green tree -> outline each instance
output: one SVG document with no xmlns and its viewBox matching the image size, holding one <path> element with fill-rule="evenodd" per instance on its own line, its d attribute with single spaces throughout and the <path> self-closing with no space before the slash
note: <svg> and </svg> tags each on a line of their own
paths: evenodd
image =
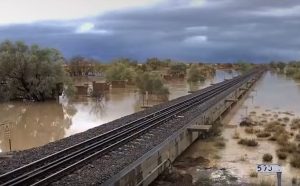
<svg viewBox="0 0 300 186">
<path fill-rule="evenodd" d="M 182 75 L 186 75 L 187 65 L 184 63 L 176 63 L 171 65 L 169 73 L 174 77 L 178 77 Z"/>
<path fill-rule="evenodd" d="M 283 72 L 286 66 L 286 63 L 282 62 L 279 62 L 277 65 L 277 66 L 281 72 Z"/>
<path fill-rule="evenodd" d="M 147 58 L 146 65 L 149 66 L 150 69 L 156 71 L 154 70 L 159 70 L 159 69 L 162 65 L 161 61 L 157 58 L 149 58 L 148 60 Z"/>
<path fill-rule="evenodd" d="M 168 95 L 169 93 L 168 88 L 164 86 L 162 81 L 159 77 L 158 75 L 146 72 L 144 73 L 139 73 L 137 77 L 136 78 L 136 84 L 142 94 L 145 94 L 147 91 L 149 94 L 164 95 Z"/>
<path fill-rule="evenodd" d="M 116 59 L 111 62 L 114 63 L 121 63 L 127 66 L 128 67 L 136 68 L 138 66 L 138 62 L 136 60 L 132 60 L 128 58 L 118 58 L 120 59 Z"/>
<path fill-rule="evenodd" d="M 70 81 L 63 68 L 64 58 L 58 50 L 46 48 L 44 49 L 36 45 L 28 46 L 22 42 L 17 42 L 13 43 L 9 41 L 6 41 L 0 44 L 0 80 L 1 84 L 0 93 L 1 97 L 5 97 L 6 100 L 19 99 L 19 98 L 24 99 L 38 101 L 42 101 L 55 98 L 59 95 L 64 87 L 69 93 L 72 90 Z"/>
<path fill-rule="evenodd" d="M 126 64 L 122 63 L 115 63 L 111 65 L 110 65 L 107 70 L 106 73 L 106 77 L 107 81 L 133 81 L 135 77 L 135 72 L 133 68 L 127 66 Z"/>
<path fill-rule="evenodd" d="M 237 62 L 238 68 L 238 69 L 241 73 L 245 73 L 251 70 L 253 67 L 250 63 L 243 61 L 239 61 Z"/>
<path fill-rule="evenodd" d="M 86 76 L 90 74 L 94 74 L 96 70 L 96 64 L 100 63 L 100 62 L 94 59 L 88 59 L 81 56 L 75 56 L 70 60 L 68 65 L 69 67 L 69 71 L 71 76 Z"/>
<path fill-rule="evenodd" d="M 205 76 L 203 76 L 198 68 L 198 65 L 196 64 L 192 64 L 190 68 L 190 70 L 188 76 L 188 82 L 192 82 L 205 81 Z"/>
</svg>

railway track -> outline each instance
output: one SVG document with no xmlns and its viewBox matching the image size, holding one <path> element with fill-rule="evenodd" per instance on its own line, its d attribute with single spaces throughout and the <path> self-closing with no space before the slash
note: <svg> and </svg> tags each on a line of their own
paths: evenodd
<svg viewBox="0 0 300 186">
<path fill-rule="evenodd" d="M 17 185 L 44 185 L 55 181 L 67 175 L 92 161 L 102 156 L 116 148 L 121 146 L 134 139 L 135 139 L 167 121 L 188 110 L 203 103 L 224 91 L 240 84 L 252 77 L 258 71 L 254 71 L 242 76 L 240 76 L 224 82 L 219 83 L 183 101 L 157 111 L 146 116 L 128 123 L 122 126 L 102 134 L 80 143 L 43 158 L 4 174 L 0 176 L 0 186 Z"/>
</svg>

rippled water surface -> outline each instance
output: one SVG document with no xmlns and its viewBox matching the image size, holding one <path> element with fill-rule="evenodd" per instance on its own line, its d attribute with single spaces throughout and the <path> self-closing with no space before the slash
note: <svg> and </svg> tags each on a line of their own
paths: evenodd
<svg viewBox="0 0 300 186">
<path fill-rule="evenodd" d="M 22 150 L 43 145 L 48 143 L 86 130 L 100 125 L 132 113 L 142 110 L 143 101 L 137 89 L 133 87 L 122 89 L 112 89 L 106 94 L 101 102 L 97 102 L 96 99 L 84 97 L 69 101 L 65 98 L 61 98 L 59 103 L 55 102 L 35 103 L 19 103 L 13 102 L 0 104 L 0 152 L 9 151 L 9 138 L 11 141 L 12 150 Z M 221 71 L 217 71 L 216 75 L 202 83 L 191 86 L 184 81 L 179 80 L 168 82 L 167 86 L 169 87 L 170 94 L 168 99 L 170 100 L 188 94 L 189 89 L 198 89 L 208 86 L 212 83 L 223 81 L 224 78 L 230 78 L 237 74 Z M 152 99 L 151 101 L 145 101 L 144 104 L 153 105 L 161 102 Z M 79 83 L 82 84 L 85 80 L 81 79 Z"/>
</svg>

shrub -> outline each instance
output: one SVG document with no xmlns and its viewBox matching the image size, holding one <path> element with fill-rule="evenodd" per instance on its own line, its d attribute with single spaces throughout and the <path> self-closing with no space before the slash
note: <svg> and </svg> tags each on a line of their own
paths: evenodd
<svg viewBox="0 0 300 186">
<path fill-rule="evenodd" d="M 238 144 L 249 146 L 253 147 L 258 145 L 258 142 L 254 139 L 240 139 L 238 142 Z"/>
<path fill-rule="evenodd" d="M 300 168 L 300 154 L 293 154 L 290 164 L 294 167 L 296 168 Z"/>
<path fill-rule="evenodd" d="M 169 91 L 167 87 L 165 86 L 164 85 L 161 78 L 155 74 L 149 73 L 139 73 L 137 77 L 136 78 L 136 84 L 142 94 L 145 94 L 147 91 L 151 96 L 152 94 L 157 95 L 168 95 L 169 93 Z"/>
<path fill-rule="evenodd" d="M 297 145 L 293 143 L 288 143 L 286 144 L 279 149 L 279 151 L 283 152 L 292 153 L 296 151 L 297 149 Z"/>
<path fill-rule="evenodd" d="M 267 162 L 271 162 L 273 158 L 273 156 L 271 154 L 267 153 L 263 155 L 263 161 Z"/>
<path fill-rule="evenodd" d="M 260 138 L 264 138 L 272 136 L 271 135 L 271 134 L 267 132 L 259 132 L 261 133 L 257 133 L 256 136 Z"/>
<path fill-rule="evenodd" d="M 296 118 L 292 120 L 291 123 L 291 128 L 294 129 L 300 129 L 300 118 Z"/>
<path fill-rule="evenodd" d="M 293 177 L 292 180 L 292 184 L 297 184 L 297 178 Z"/>
<path fill-rule="evenodd" d="M 193 64 L 191 67 L 190 71 L 189 72 L 187 81 L 190 82 L 206 81 L 205 80 L 205 76 L 201 75 L 201 73 L 196 64 Z"/>
<path fill-rule="evenodd" d="M 283 120 L 285 122 L 289 122 L 290 118 L 288 117 L 284 117 Z"/>
<path fill-rule="evenodd" d="M 271 141 L 276 141 L 277 139 L 275 135 L 273 135 L 268 139 Z"/>
<path fill-rule="evenodd" d="M 254 132 L 254 128 L 252 127 L 246 127 L 245 130 L 245 132 L 249 134 L 253 134 Z"/>
<path fill-rule="evenodd" d="M 255 128 L 254 133 L 260 133 L 262 131 L 260 129 L 256 129 Z"/>
<path fill-rule="evenodd" d="M 250 172 L 249 176 L 252 177 L 258 177 L 258 173 L 254 171 L 253 171 L 251 172 Z"/>
<path fill-rule="evenodd" d="M 286 152 L 278 151 L 277 152 L 277 157 L 282 160 L 285 160 L 287 158 L 288 154 Z"/>
<path fill-rule="evenodd" d="M 283 145 L 287 144 L 290 137 L 290 135 L 286 133 L 282 133 L 278 135 L 277 138 L 277 142 L 279 145 Z"/>
<path fill-rule="evenodd" d="M 264 119 L 260 121 L 263 123 L 267 123 L 267 121 L 268 120 Z"/>
<path fill-rule="evenodd" d="M 272 121 L 272 122 L 267 123 L 265 126 L 264 130 L 268 132 L 280 132 L 285 130 L 284 127 L 280 126 L 280 123 L 276 121 Z"/>
<path fill-rule="evenodd" d="M 300 141 L 300 134 L 298 134 L 295 136 L 295 140 Z"/>
<path fill-rule="evenodd" d="M 268 123 L 265 125 L 265 131 L 270 132 L 277 132 L 285 129 L 281 126 L 280 127 L 280 123 L 276 121 L 272 121 Z"/>
<path fill-rule="evenodd" d="M 247 127 L 251 126 L 255 126 L 254 125 L 253 121 L 249 118 L 247 118 L 249 117 L 245 118 L 240 122 L 240 126 L 249 126 Z"/>
</svg>

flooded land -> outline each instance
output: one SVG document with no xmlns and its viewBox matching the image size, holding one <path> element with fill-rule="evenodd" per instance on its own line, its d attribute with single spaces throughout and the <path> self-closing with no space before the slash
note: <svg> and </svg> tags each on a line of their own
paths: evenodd
<svg viewBox="0 0 300 186">
<path fill-rule="evenodd" d="M 193 185 L 246 185 L 250 184 L 265 185 L 274 185 L 276 182 L 276 174 L 268 174 L 256 173 L 256 164 L 263 163 L 271 163 L 280 164 L 283 169 L 282 177 L 283 181 L 283 185 L 300 185 L 300 159 L 295 157 L 299 150 L 300 136 L 300 83 L 288 78 L 283 75 L 267 72 L 257 83 L 252 91 L 228 113 L 222 122 L 221 132 L 219 136 L 198 140 L 191 146 L 178 158 L 174 164 L 175 169 L 180 173 L 184 175 L 191 175 Z M 166 185 L 163 180 L 159 185 Z M 249 141 L 254 143 L 247 143 Z"/>
<path fill-rule="evenodd" d="M 300 184 L 300 173 L 299 162 L 295 159 L 294 154 L 300 146 L 300 83 L 283 75 L 268 71 L 247 94 L 247 95 L 225 115 L 220 126 L 220 135 L 198 140 L 177 159 L 173 167 L 182 178 L 189 181 L 182 184 L 190 183 L 194 185 L 228 185 L 275 184 L 276 174 L 257 174 L 255 170 L 257 163 L 279 163 L 283 168 L 282 180 L 284 185 Z M 0 107 L 1 128 L 0 143 L 0 152 L 6 152 L 10 150 L 22 150 L 40 146 L 86 130 L 141 110 L 143 106 L 149 106 L 161 103 L 161 100 L 143 98 L 133 85 L 122 89 L 114 88 L 105 94 L 101 101 L 88 97 L 80 97 L 71 100 L 61 97 L 59 102 L 52 102 L 36 103 L 28 102 L 22 103 L 18 102 L 2 103 Z M 225 71 L 217 70 L 216 74 L 202 83 L 191 85 L 183 80 L 173 80 L 166 83 L 170 91 L 169 100 L 185 95 L 190 91 L 200 89 L 225 79 L 234 77 L 238 74 Z M 167 185 L 168 181 L 162 179 L 154 185 Z M 87 80 L 80 80 L 80 84 Z"/>
<path fill-rule="evenodd" d="M 0 128 L 0 152 L 6 152 L 10 150 L 10 142 L 11 144 L 11 150 L 22 150 L 43 145 L 89 129 L 130 114 L 142 110 L 142 106 L 149 106 L 161 103 L 161 101 L 154 99 L 148 100 L 144 98 L 139 94 L 139 90 L 133 86 L 128 86 L 125 88 L 114 88 L 105 94 L 101 102 L 92 97 L 80 97 L 71 100 L 61 97 L 59 103 L 54 101 L 38 103 L 27 102 L 23 103 L 19 102 L 1 103 L 0 108 L 1 127 Z M 208 78 L 205 82 L 192 85 L 188 84 L 185 80 L 173 80 L 166 83 L 169 89 L 170 94 L 167 98 L 170 100 L 188 94 L 188 91 L 200 89 L 208 86 L 212 83 L 223 81 L 226 78 L 231 78 L 237 75 L 237 72 L 230 73 L 227 71 L 220 71 L 218 70 L 214 77 Z M 101 81 L 103 79 L 88 79 L 82 78 L 77 80 L 77 84 L 81 84 L 97 80 Z"/>
</svg>

